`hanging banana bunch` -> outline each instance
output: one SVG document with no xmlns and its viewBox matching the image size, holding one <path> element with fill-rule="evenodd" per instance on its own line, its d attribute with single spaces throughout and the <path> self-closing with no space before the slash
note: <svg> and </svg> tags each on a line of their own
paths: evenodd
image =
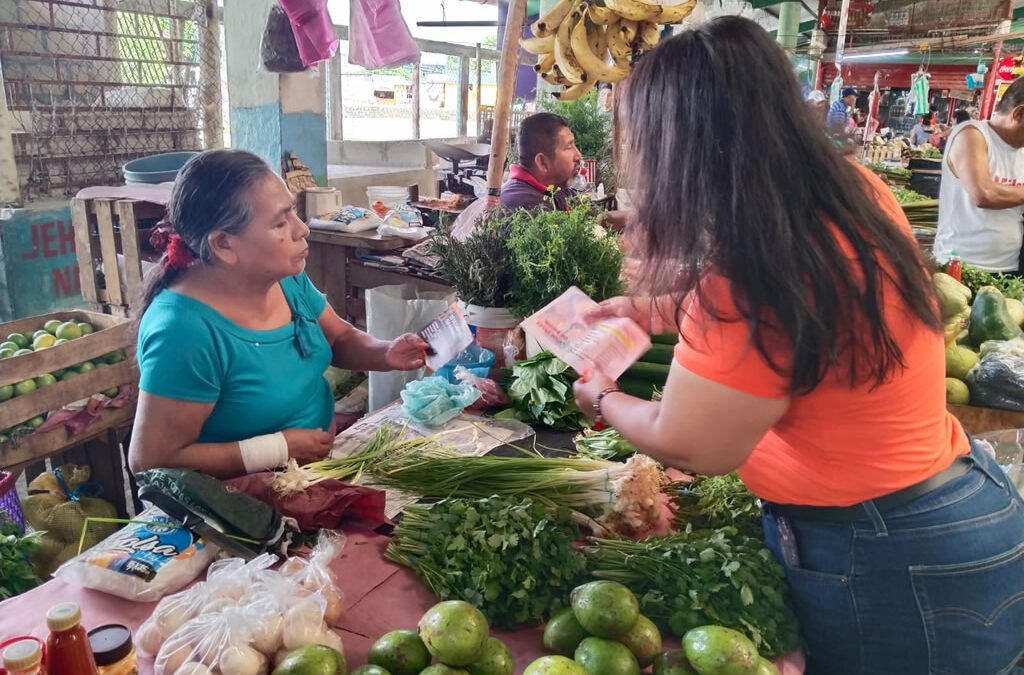
<svg viewBox="0 0 1024 675">
<path fill-rule="evenodd" d="M 579 99 L 601 82 L 615 83 L 627 77 L 634 57 L 656 47 L 662 25 L 682 22 L 694 9 L 698 0 L 686 0 L 679 4 L 667 5 L 641 0 L 560 0 L 557 5 L 542 16 L 531 26 L 533 37 L 520 39 L 520 45 L 524 50 L 538 57 L 535 70 L 545 81 L 564 88 L 553 95 L 564 101 Z"/>
</svg>

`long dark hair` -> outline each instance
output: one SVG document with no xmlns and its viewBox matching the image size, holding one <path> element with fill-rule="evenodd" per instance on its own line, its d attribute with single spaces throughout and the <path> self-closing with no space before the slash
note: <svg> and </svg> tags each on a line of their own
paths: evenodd
<svg viewBox="0 0 1024 675">
<path fill-rule="evenodd" d="M 235 234 L 243 230 L 253 217 L 249 192 L 253 185 L 272 173 L 270 166 L 254 153 L 235 149 L 216 149 L 201 153 L 188 161 L 176 177 L 168 207 L 167 218 L 175 233 L 179 235 L 195 257 L 202 262 L 210 262 L 212 258 L 208 241 L 210 234 L 219 231 Z M 156 296 L 175 281 L 184 270 L 166 265 L 166 255 L 147 276 L 137 314 L 140 319 Z"/>
<path fill-rule="evenodd" d="M 757 23 L 739 17 L 720 17 L 667 41 L 641 59 L 628 80 L 622 108 L 633 175 L 637 251 L 643 260 L 638 289 L 653 294 L 674 294 L 681 308 L 689 295 L 715 320 L 743 320 L 751 327 L 752 343 L 775 372 L 789 379 L 790 394 L 806 393 L 820 384 L 830 370 L 854 383 L 882 384 L 893 370 L 904 365 L 903 353 L 884 317 L 884 295 L 898 294 L 909 314 L 934 331 L 942 328 L 925 262 L 913 239 L 881 212 L 862 173 L 838 154 L 804 103 L 787 55 Z M 701 276 L 709 268 L 726 279 L 741 317 L 730 316 L 702 289 Z M 778 354 L 779 339 L 792 351 Z M 841 246 L 847 241 L 853 260 Z"/>
</svg>

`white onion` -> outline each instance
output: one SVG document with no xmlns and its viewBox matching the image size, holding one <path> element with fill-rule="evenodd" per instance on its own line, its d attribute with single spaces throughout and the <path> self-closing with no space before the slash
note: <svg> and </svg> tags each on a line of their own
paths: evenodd
<svg viewBox="0 0 1024 675">
<path fill-rule="evenodd" d="M 265 658 L 256 650 L 244 644 L 234 644 L 220 652 L 218 664 L 221 673 L 233 675 L 259 675 L 260 671 L 266 664 Z"/>
</svg>

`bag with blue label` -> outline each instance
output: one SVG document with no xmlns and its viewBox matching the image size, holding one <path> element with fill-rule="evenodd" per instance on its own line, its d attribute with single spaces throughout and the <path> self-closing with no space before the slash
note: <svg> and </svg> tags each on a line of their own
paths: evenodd
<svg viewBox="0 0 1024 675">
<path fill-rule="evenodd" d="M 56 571 L 55 576 L 66 581 L 133 601 L 154 602 L 167 594 L 176 592 L 198 577 L 210 565 L 216 554 L 216 549 L 156 508 L 148 508 L 122 528 L 90 549 L 65 563 Z"/>
</svg>

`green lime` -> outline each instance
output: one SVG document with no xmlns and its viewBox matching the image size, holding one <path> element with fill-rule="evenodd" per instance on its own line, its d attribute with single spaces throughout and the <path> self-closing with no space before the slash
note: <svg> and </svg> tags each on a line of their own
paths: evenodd
<svg viewBox="0 0 1024 675">
<path fill-rule="evenodd" d="M 58 346 L 64 344 L 65 344 L 70 341 L 66 339 L 57 338 L 53 344 L 53 346 Z"/>
<path fill-rule="evenodd" d="M 347 671 L 344 655 L 331 648 L 320 645 L 308 645 L 293 650 L 273 669 L 273 675 L 341 675 Z"/>
<path fill-rule="evenodd" d="M 95 370 L 96 366 L 92 361 L 86 361 L 82 363 L 74 367 L 74 368 L 78 373 L 83 374 Z"/>
<path fill-rule="evenodd" d="M 9 441 L 9 437 L 8 436 L 4 434 L 0 434 L 0 446 L 2 446 L 8 442 Z"/>
<path fill-rule="evenodd" d="M 0 350 L 10 350 L 13 352 L 23 347 L 17 343 L 11 340 L 6 340 L 0 344 Z"/>
<path fill-rule="evenodd" d="M 20 396 L 28 394 L 36 390 L 37 386 L 35 381 L 30 379 L 18 383 L 14 385 L 14 392 L 16 396 Z"/>
<path fill-rule="evenodd" d="M 61 376 L 60 380 L 65 381 L 71 379 L 71 378 L 80 375 L 77 371 L 73 369 L 67 369 Z"/>
<path fill-rule="evenodd" d="M 115 364 L 122 361 L 127 357 L 123 349 L 119 349 L 112 352 L 106 354 L 100 357 L 105 363 L 110 364 Z"/>
<path fill-rule="evenodd" d="M 0 349 L 0 359 L 10 358 L 15 354 L 17 350 L 5 349 Z"/>
<path fill-rule="evenodd" d="M 57 319 L 53 319 L 48 321 L 44 324 L 43 329 L 52 334 L 56 335 L 57 330 L 63 323 Z"/>
<path fill-rule="evenodd" d="M 572 657 L 580 643 L 589 635 L 576 618 L 572 607 L 567 607 L 559 611 L 550 619 L 545 627 L 543 635 L 543 643 L 546 650 L 553 653 Z"/>
<path fill-rule="evenodd" d="M 20 333 L 13 333 L 7 336 L 7 341 L 16 344 L 18 348 L 26 348 L 30 345 L 31 340 L 24 335 Z"/>
<path fill-rule="evenodd" d="M 970 390 L 966 383 L 955 378 L 945 377 L 946 403 L 961 405 L 968 405 L 970 402 Z"/>
<path fill-rule="evenodd" d="M 30 349 L 19 349 L 19 350 L 15 352 L 12 356 L 16 357 L 28 355 L 33 353 L 34 352 Z"/>
<path fill-rule="evenodd" d="M 45 332 L 33 338 L 32 349 L 37 350 L 52 347 L 56 340 L 56 338 L 51 334 Z"/>
<path fill-rule="evenodd" d="M 486 618 L 478 608 L 464 601 L 446 601 L 437 604 L 427 611 L 418 623 L 419 635 L 430 654 L 440 662 L 450 666 L 462 667 L 473 663 L 482 654 L 484 646 L 489 636 L 489 625 Z"/>
<path fill-rule="evenodd" d="M 46 373 L 35 378 L 36 385 L 40 388 L 53 384 L 57 382 L 57 378 L 53 374 Z"/>
<path fill-rule="evenodd" d="M 58 369 L 56 370 L 51 372 L 50 374 L 54 376 L 55 378 L 60 379 L 65 372 L 66 372 L 65 369 Z"/>
<path fill-rule="evenodd" d="M 394 675 L 417 675 L 430 664 L 430 656 L 423 642 L 415 631 L 405 630 L 396 630 L 387 633 L 380 637 L 370 648 L 367 659 L 369 664 L 381 667 Z"/>
<path fill-rule="evenodd" d="M 32 336 L 33 340 L 41 336 L 54 336 L 49 331 L 43 330 L 38 330 L 34 332 L 33 331 Z"/>
<path fill-rule="evenodd" d="M 84 322 L 80 322 L 77 324 L 81 332 L 82 336 L 94 333 L 94 328 L 91 324 Z"/>
<path fill-rule="evenodd" d="M 593 636 L 612 639 L 622 636 L 632 629 L 639 616 L 639 603 L 634 594 L 626 587 L 618 582 L 602 580 L 592 582 L 579 586 L 572 591 L 570 600 L 575 615 L 581 626 Z"/>
<path fill-rule="evenodd" d="M 83 334 L 79 325 L 74 322 L 67 322 L 59 325 L 55 332 L 56 337 L 65 340 L 72 340 L 80 338 Z"/>
<path fill-rule="evenodd" d="M 5 385 L 0 388 L 0 402 L 8 400 L 14 396 L 14 385 Z"/>
<path fill-rule="evenodd" d="M 114 398 L 118 395 L 120 391 L 120 387 L 112 387 L 101 392 L 101 393 L 106 396 L 110 398 Z"/>
<path fill-rule="evenodd" d="M 45 421 L 44 416 L 36 416 L 30 420 L 25 424 L 34 429 L 40 427 Z"/>
</svg>

